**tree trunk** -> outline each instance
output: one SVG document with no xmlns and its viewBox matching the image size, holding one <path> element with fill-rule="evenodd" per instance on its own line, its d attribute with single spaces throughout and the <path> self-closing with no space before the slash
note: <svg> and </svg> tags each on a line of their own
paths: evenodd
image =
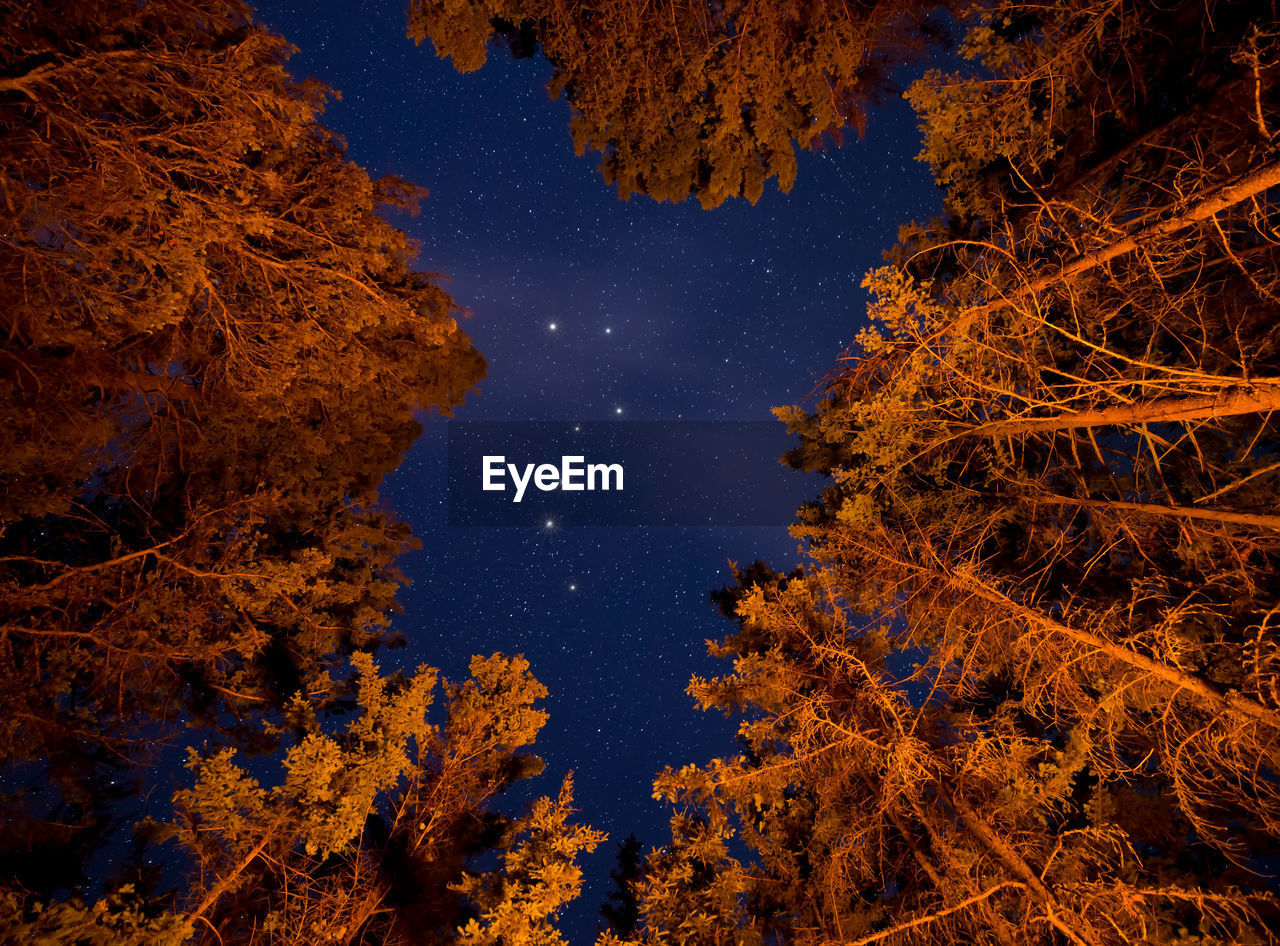
<svg viewBox="0 0 1280 946">
<path fill-rule="evenodd" d="M 1096 946 L 1096 940 L 1090 935 L 1071 928 L 1062 921 L 1058 914 L 1067 912 L 1022 857 L 994 833 L 988 825 L 960 798 L 954 796 L 943 786 L 943 793 L 965 826 L 981 845 L 1033 892 L 1044 908 L 1049 922 L 1078 946 Z"/>
<path fill-rule="evenodd" d="M 1153 675 L 1176 689 L 1189 691 L 1216 709 L 1238 716 L 1244 716 L 1280 730 L 1280 714 L 1256 701 L 1235 691 L 1222 692 L 1217 686 L 1192 674 L 1139 653 L 1092 632 L 1068 626 L 1044 614 L 1022 605 L 995 589 L 989 587 L 977 580 L 965 581 L 956 576 L 955 580 L 960 587 L 987 601 L 999 605 L 1030 623 L 1079 643 L 1092 647 L 1111 658 Z"/>
<path fill-rule="evenodd" d="M 1273 163 L 1260 168 L 1235 184 L 1221 188 L 1214 194 L 1195 203 L 1183 213 L 1147 227 L 1138 232 L 1064 264 L 1058 269 L 1031 280 L 1005 297 L 970 310 L 971 314 L 993 311 L 1009 306 L 1031 295 L 1132 252 L 1147 242 L 1171 235 L 1280 184 L 1280 163 Z"/>
<path fill-rule="evenodd" d="M 989 494 L 990 498 L 1014 502 L 1037 502 L 1105 509 L 1128 510 L 1158 516 L 1193 519 L 1260 527 L 1267 529 L 1280 530 L 1280 515 L 1254 514 L 1212 509 L 1110 500 L 1083 499 L 1048 493 L 1038 495 L 1033 493 L 1023 495 Z"/>
<path fill-rule="evenodd" d="M 185 916 L 190 922 L 203 917 L 215 905 L 218 900 L 234 886 L 244 872 L 267 847 L 274 837 L 277 824 L 268 828 L 261 839 L 236 865 L 233 869 L 219 879 L 194 909 Z"/>
<path fill-rule="evenodd" d="M 1207 420 L 1213 418 L 1265 412 L 1280 409 L 1280 378 L 1268 378 L 1224 389 L 1220 394 L 1160 398 L 1146 402 L 1114 406 L 1044 417 L 1016 417 L 980 425 L 959 433 L 962 437 L 978 435 L 995 438 L 1025 433 L 1128 424 Z"/>
<path fill-rule="evenodd" d="M 950 571 L 926 567 L 877 547 L 869 541 L 859 546 L 862 551 L 878 558 L 890 565 L 908 569 L 927 578 L 939 579 L 958 591 L 966 593 L 997 606 L 1006 614 L 1017 617 L 1042 630 L 1092 648 L 1119 662 L 1150 674 L 1178 690 L 1189 692 L 1216 711 L 1260 722 L 1280 731 L 1280 712 L 1236 691 L 1224 692 L 1214 684 L 1177 667 L 1166 664 L 1092 632 L 1072 627 L 1020 603 L 976 577 L 960 575 Z"/>
</svg>

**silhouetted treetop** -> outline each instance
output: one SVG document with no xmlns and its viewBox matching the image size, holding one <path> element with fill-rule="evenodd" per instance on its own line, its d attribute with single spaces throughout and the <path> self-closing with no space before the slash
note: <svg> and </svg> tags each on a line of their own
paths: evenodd
<svg viewBox="0 0 1280 946">
<path fill-rule="evenodd" d="M 554 3 L 543 0 L 413 0 L 409 5 L 409 35 L 418 42 L 427 39 L 462 72 L 478 69 L 485 62 L 489 41 L 510 36 L 516 49 L 526 51 L 534 38 L 555 69 L 549 88 L 553 97 L 563 94 L 572 108 L 571 129 L 576 152 L 600 151 L 602 175 L 624 199 L 636 193 L 674 202 L 693 196 L 709 209 L 735 196 L 757 201 L 769 177 L 788 192 L 796 176 L 795 146 L 813 147 L 827 134 L 837 136 L 851 123 L 862 134 L 868 107 L 890 88 L 890 70 L 920 50 L 929 32 L 925 14 L 946 4 L 913 3 L 746 0 L 642 3 L 637 0 L 614 0 L 608 4 Z"/>
</svg>

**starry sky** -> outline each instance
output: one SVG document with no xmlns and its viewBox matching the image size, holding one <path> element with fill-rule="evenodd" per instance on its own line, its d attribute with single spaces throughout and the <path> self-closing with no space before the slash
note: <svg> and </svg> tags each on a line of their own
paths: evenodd
<svg viewBox="0 0 1280 946">
<path fill-rule="evenodd" d="M 392 218 L 421 244 L 419 268 L 438 274 L 469 318 L 464 326 L 488 362 L 488 378 L 456 415 L 466 421 L 769 420 L 771 407 L 803 401 L 864 323 L 863 277 L 893 242 L 900 223 L 937 216 L 941 200 L 923 163 L 915 121 L 905 103 L 894 99 L 873 112 L 865 140 L 801 156 L 797 185 L 785 196 L 770 183 L 757 206 L 734 201 L 708 213 L 695 202 L 621 201 L 599 176 L 595 157 L 574 157 L 566 103 L 547 98 L 548 63 L 494 49 L 484 69 L 466 76 L 406 38 L 402 5 L 344 0 L 256 2 L 258 19 L 300 47 L 289 66 L 298 78 L 312 76 L 341 91 L 322 120 L 347 140 L 349 157 L 374 175 L 396 174 L 429 189 L 419 215 Z M 665 842 L 667 814 L 650 793 L 658 770 L 733 753 L 731 721 L 698 713 L 683 691 L 691 675 L 724 672 L 705 652 L 705 642 L 733 630 L 708 601 L 709 591 L 732 581 L 727 563 L 763 559 L 782 571 L 801 561 L 786 528 L 565 527 L 468 527 L 447 525 L 445 420 L 434 416 L 398 471 L 382 487 L 383 500 L 411 525 L 423 546 L 400 563 L 412 583 L 401 595 L 406 648 L 382 655 L 383 668 L 429 663 L 455 679 L 465 676 L 470 654 L 523 653 L 546 688 L 550 719 L 534 747 L 548 768 L 528 791 L 554 794 L 564 773 L 573 771 L 580 818 L 611 836 L 585 863 L 587 887 L 563 924 L 572 943 L 591 943 L 619 841 L 634 832 L 648 847 Z"/>
</svg>

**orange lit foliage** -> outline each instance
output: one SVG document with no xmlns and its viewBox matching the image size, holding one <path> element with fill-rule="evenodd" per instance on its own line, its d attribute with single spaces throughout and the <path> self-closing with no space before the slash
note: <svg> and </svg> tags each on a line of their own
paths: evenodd
<svg viewBox="0 0 1280 946">
<path fill-rule="evenodd" d="M 740 755 L 662 773 L 654 794 L 673 803 L 672 840 L 651 854 L 638 887 L 640 930 L 621 942 L 699 944 L 784 942 L 802 944 L 1026 943 L 1257 942 L 1269 895 L 1248 889 L 1252 879 L 1242 870 L 1220 870 L 1211 851 L 1196 842 L 1158 778 L 1131 785 L 1102 779 L 1092 766 L 1088 732 L 1041 722 L 1022 710 L 1005 677 L 993 678 L 968 700 L 906 684 L 891 625 L 853 617 L 878 602 L 849 597 L 848 584 L 827 571 L 783 577 L 757 566 L 737 574 L 739 585 L 718 596 L 726 612 L 739 615 L 739 630 L 710 651 L 734 661 L 731 675 L 693 681 L 689 689 L 701 707 L 741 715 Z M 1177 930 L 1198 930 L 1203 939 L 1183 939 Z M 620 942 L 610 933 L 601 946 Z"/>
<path fill-rule="evenodd" d="M 547 691 L 528 674 L 524 658 L 473 658 L 471 679 L 459 686 L 446 684 L 446 721 L 437 727 L 425 716 L 435 690 L 435 671 L 422 667 L 411 677 L 382 677 L 367 654 L 355 654 L 352 700 L 358 714 L 339 731 L 320 725 L 321 703 L 298 694 L 289 706 L 283 780 L 268 790 L 247 772 L 231 749 L 189 754 L 194 783 L 175 794 L 175 821 L 151 827 L 154 837 L 174 839 L 193 862 L 191 884 L 183 889 L 144 889 L 146 876 L 88 907 L 75 900 L 46 908 L 14 891 L 0 895 L 0 931 L 7 941 L 316 944 L 349 943 L 416 944 L 493 941 L 484 934 L 497 927 L 510 945 L 561 942 L 553 924 L 557 910 L 581 887 L 576 854 L 593 849 L 603 835 L 571 823 L 571 782 L 567 779 L 557 800 L 540 799 L 526 818 L 511 819 L 486 810 L 486 804 L 513 781 L 541 771 L 541 760 L 520 750 L 532 742 L 547 716 L 534 705 Z M 496 843 L 506 854 L 503 868 L 479 874 L 463 872 L 470 857 Z"/>
<path fill-rule="evenodd" d="M 928 647 L 936 670 L 958 694 L 999 672 L 1012 674 L 1027 712 L 1063 725 L 1087 727 L 1096 765 L 1121 779 L 1158 764 L 1198 833 L 1228 853 L 1250 856 L 1241 822 L 1280 839 L 1280 795 L 1275 786 L 1280 727 L 1275 631 L 1280 610 L 1280 519 L 1276 513 L 1280 357 L 1273 331 L 1280 314 L 1280 248 L 1274 234 L 1280 173 L 1264 130 L 1277 121 L 1277 37 L 1260 33 L 1239 9 L 1200 23 L 1194 3 L 1158 13 L 1080 4 L 1038 23 L 1017 7 L 997 10 L 990 23 L 1037 29 L 1033 38 L 979 25 L 971 41 L 1002 78 L 983 85 L 932 75 L 912 92 L 925 111 L 927 151 L 950 187 L 953 222 L 948 232 L 909 235 L 902 266 L 871 274 L 873 320 L 812 418 L 782 412 L 813 446 L 801 460 L 831 471 L 838 484 L 800 526 L 815 556 L 910 618 L 903 645 Z M 975 133 L 968 158 L 944 130 L 979 118 L 1010 121 L 999 152 Z M 1192 76 L 1188 101 L 1147 101 L 1147 91 L 1169 87 L 1165 47 L 1179 39 L 1189 47 L 1173 58 Z M 1112 100 L 1132 102 L 1129 127 L 1082 122 Z M 1045 139 L 1065 150 L 1035 151 Z"/>
<path fill-rule="evenodd" d="M 946 222 L 905 228 L 890 265 L 869 275 L 872 321 L 828 381 L 816 410 L 779 410 L 802 441 L 790 461 L 834 481 L 792 528 L 813 561 L 808 575 L 785 583 L 762 571 L 745 574 L 735 595 L 743 630 L 713 652 L 735 658 L 735 675 L 691 687 L 701 704 L 744 713 L 741 756 L 663 775 L 656 787 L 678 804 L 671 845 L 653 854 L 641 885 L 641 942 L 787 941 L 821 943 L 997 943 L 1274 942 L 1278 912 L 1263 870 L 1280 848 L 1280 521 L 1279 408 L 1280 178 L 1273 141 L 1280 124 L 1280 39 L 1244 5 L 1079 3 L 997 3 L 974 17 L 966 46 L 989 70 L 982 76 L 930 74 L 910 91 L 924 121 L 925 151 L 949 197 Z"/>
<path fill-rule="evenodd" d="M 5 293 L 0 439 L 5 686 L 0 687 L 0 750 L 33 759 L 56 755 L 69 730 L 90 741 L 110 734 L 103 720 L 176 712 L 179 704 L 209 717 L 220 708 L 244 710 L 328 687 L 323 658 L 380 640 L 399 579 L 391 563 L 412 541 L 403 525 L 373 507 L 376 487 L 420 431 L 413 410 L 454 407 L 483 374 L 483 361 L 454 323 L 455 304 L 430 278 L 410 268 L 412 246 L 376 211 L 410 204 L 413 189 L 397 180 L 374 181 L 344 157 L 340 142 L 315 121 L 326 91 L 291 80 L 283 67 L 287 44 L 250 23 L 242 4 L 166 2 L 23 5 L 0 26 L 0 112 L 4 232 L 0 245 L 0 277 Z"/>
<path fill-rule="evenodd" d="M 416 193 L 401 180 L 370 180 L 317 119 L 326 90 L 288 77 L 285 41 L 253 25 L 242 3 L 164 1 L 6 5 L 0 24 L 0 281 L 4 288 L 0 408 L 0 758 L 5 762 L 5 816 L 0 834 L 0 940 L 64 942 L 263 942 L 403 941 L 405 925 L 448 942 L 459 925 L 492 909 L 497 874 L 462 889 L 471 856 L 530 833 L 571 838 L 542 859 L 559 871 L 597 837 L 567 824 L 568 792 L 517 824 L 487 812 L 492 795 L 540 766 L 521 752 L 545 719 L 532 703 L 544 693 L 520 658 L 476 661 L 471 681 L 449 689 L 448 723 L 438 728 L 425 720 L 433 676 L 380 680 L 366 653 L 385 640 L 400 578 L 393 561 L 414 543 L 406 527 L 376 507 L 378 485 L 419 433 L 415 410 L 450 411 L 483 375 L 484 363 L 455 323 L 456 306 L 430 276 L 412 270 L 413 246 L 379 211 L 412 206 Z M 118 824 L 146 798 L 163 810 L 148 749 L 205 738 L 214 744 L 191 760 L 197 784 L 178 792 L 167 872 L 122 869 L 103 898 L 64 899 L 86 881 L 84 865 L 102 843 L 124 848 Z M 284 782 L 266 790 L 234 762 L 232 744 L 257 752 L 286 751 Z M 361 714 L 340 733 L 321 723 L 351 701 L 341 678 L 350 656 Z M 526 897 L 557 904 L 575 891 L 568 881 Z M 185 855 L 196 871 L 189 887 L 172 887 Z"/>
<path fill-rule="evenodd" d="M 484 65 L 490 38 L 506 33 L 516 48 L 538 44 L 556 70 L 548 88 L 553 96 L 564 95 L 573 110 L 571 129 L 577 153 L 601 152 L 603 177 L 625 198 L 637 193 L 675 202 L 694 196 L 708 209 L 736 196 L 758 201 L 768 178 L 776 178 L 781 191 L 789 191 L 796 177 L 795 146 L 810 147 L 852 123 L 862 133 L 867 106 L 889 89 L 888 72 L 921 47 L 923 13 L 941 4 L 864 2 L 777 3 L 770 0 L 699 2 L 616 0 L 605 4 L 510 0 L 413 0 L 409 5 L 409 35 L 418 42 L 430 38 L 438 54 L 466 73 Z"/>
</svg>

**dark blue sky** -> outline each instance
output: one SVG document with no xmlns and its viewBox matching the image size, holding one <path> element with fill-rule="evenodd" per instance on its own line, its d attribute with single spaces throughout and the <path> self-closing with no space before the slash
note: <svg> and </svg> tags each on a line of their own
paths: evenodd
<svg viewBox="0 0 1280 946">
<path fill-rule="evenodd" d="M 595 157 L 574 157 L 566 103 L 547 99 L 548 64 L 494 50 L 484 69 L 466 76 L 407 39 L 400 4 L 280 1 L 256 4 L 260 19 L 301 48 L 290 68 L 342 91 L 323 119 L 347 140 L 349 157 L 375 176 L 394 173 L 430 190 L 420 215 L 395 220 L 422 244 L 420 268 L 440 273 L 459 304 L 474 314 L 464 326 L 489 363 L 488 379 L 457 415 L 464 420 L 762 420 L 773 406 L 804 400 L 863 324 L 862 276 L 894 241 L 899 223 L 936 215 L 940 201 L 925 166 L 913 160 L 920 147 L 913 115 L 896 99 L 873 113 L 866 140 L 801 157 L 797 184 L 786 196 L 769 187 L 756 207 L 741 200 L 707 212 L 694 203 L 621 202 L 597 174 Z M 665 842 L 667 813 L 649 795 L 657 770 L 733 753 L 731 722 L 697 713 L 683 691 L 690 676 L 727 670 L 705 655 L 705 640 L 731 631 L 708 602 L 708 591 L 729 581 L 727 562 L 763 558 L 781 570 L 799 562 L 796 544 L 782 528 L 465 528 L 446 525 L 444 421 L 434 417 L 398 472 L 384 484 L 383 496 L 424 543 L 401 564 L 412 581 L 397 624 L 410 640 L 405 650 L 383 655 L 383 666 L 426 662 L 460 678 L 472 653 L 523 652 L 549 692 L 550 721 L 535 746 L 548 768 L 531 789 L 554 794 L 565 771 L 575 771 L 580 817 L 611 836 L 586 864 L 589 885 L 565 926 L 572 943 L 591 942 L 618 842 L 634 831 L 648 847 Z"/>
</svg>

